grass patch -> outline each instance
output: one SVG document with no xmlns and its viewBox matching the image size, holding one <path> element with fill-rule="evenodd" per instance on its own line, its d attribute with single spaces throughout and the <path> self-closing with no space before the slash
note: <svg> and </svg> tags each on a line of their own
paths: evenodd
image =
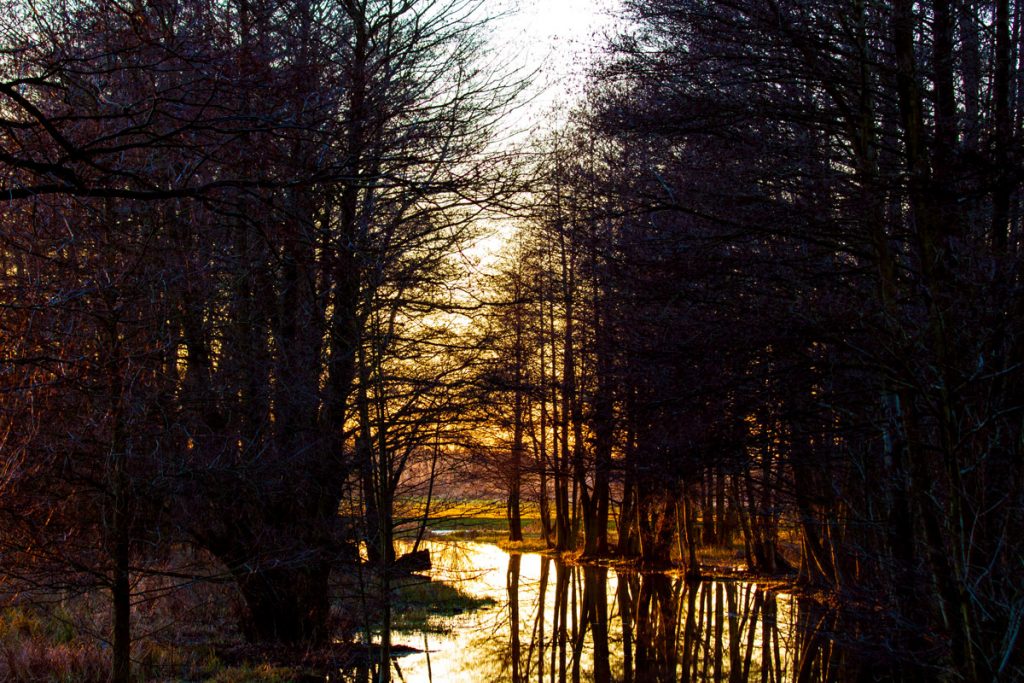
<svg viewBox="0 0 1024 683">
<path fill-rule="evenodd" d="M 496 541 L 496 545 L 507 552 L 512 553 L 541 553 L 547 551 L 548 547 L 542 538 L 538 537 L 524 535 L 525 537 L 523 541 L 513 542 L 507 540 L 507 533 L 500 540 Z"/>
<path fill-rule="evenodd" d="M 9 607 L 0 616 L 0 640 L 6 642 L 28 638 L 44 640 L 53 644 L 67 645 L 76 639 L 76 632 L 71 620 L 71 616 L 63 606 L 56 605 L 48 610 L 26 607 Z"/>
<path fill-rule="evenodd" d="M 443 517 L 436 520 L 430 532 L 435 533 L 439 536 L 451 534 L 475 534 L 474 540 L 492 541 L 496 543 L 507 539 L 509 531 L 507 521 L 502 517 L 498 518 L 488 517 Z M 522 528 L 524 537 L 529 538 L 535 537 L 540 538 L 541 530 L 539 518 L 533 519 L 524 518 Z"/>
<path fill-rule="evenodd" d="M 505 531 L 507 534 L 507 524 L 503 518 L 475 517 L 450 517 L 446 518 L 439 518 L 434 521 L 433 528 L 429 531 Z"/>
<path fill-rule="evenodd" d="M 288 683 L 295 680 L 295 672 L 291 669 L 264 663 L 265 664 L 246 664 L 239 666 L 226 668 L 219 671 L 213 677 L 208 679 L 212 683 Z"/>
<path fill-rule="evenodd" d="M 745 566 L 745 555 L 742 546 L 723 547 L 707 546 L 697 547 L 696 553 L 698 560 L 705 565 L 717 567 L 726 567 Z"/>
<path fill-rule="evenodd" d="M 431 514 L 432 520 L 449 520 L 459 518 L 482 520 L 494 520 L 504 523 L 506 519 L 506 508 L 505 501 L 485 499 L 468 499 L 436 502 Z M 540 520 L 539 506 L 536 502 L 524 501 L 519 508 L 522 520 Z"/>
</svg>

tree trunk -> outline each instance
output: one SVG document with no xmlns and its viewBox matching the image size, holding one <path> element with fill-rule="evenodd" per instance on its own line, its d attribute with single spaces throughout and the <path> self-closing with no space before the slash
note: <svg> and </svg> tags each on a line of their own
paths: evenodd
<svg viewBox="0 0 1024 683">
<path fill-rule="evenodd" d="M 539 386 L 541 390 L 539 440 L 535 436 L 534 441 L 536 458 L 539 470 L 539 508 L 542 537 L 547 548 L 552 548 L 554 544 L 554 532 L 551 525 L 548 496 L 548 469 L 549 465 L 547 441 L 548 415 L 546 391 L 547 377 L 547 366 L 545 354 L 546 346 L 543 337 L 543 331 L 545 327 L 545 318 L 543 297 L 539 297 L 540 301 L 539 314 L 539 322 L 540 336 L 538 345 L 539 355 Z"/>
<path fill-rule="evenodd" d="M 131 664 L 130 659 L 131 637 L 130 623 L 131 617 L 131 595 L 129 565 L 130 558 L 128 533 L 123 520 L 124 512 L 116 509 L 115 516 L 123 518 L 121 523 L 115 522 L 115 558 L 112 589 L 113 613 L 113 637 L 112 641 L 113 661 L 113 683 L 129 683 L 131 676 Z M 120 508 L 122 503 L 114 503 Z"/>
<path fill-rule="evenodd" d="M 515 384 L 513 414 L 513 442 L 511 448 L 511 466 L 507 505 L 507 517 L 509 528 L 509 540 L 513 542 L 523 541 L 521 514 L 522 465 L 524 448 L 524 409 L 523 370 L 525 359 L 522 347 L 522 323 L 517 321 L 514 378 Z"/>
<path fill-rule="evenodd" d="M 248 617 L 243 626 L 246 638 L 251 642 L 293 645 L 324 643 L 328 637 L 329 596 L 328 587 L 329 566 L 320 565 L 295 567 L 283 566 L 246 572 L 236 570 L 235 576 L 248 611 Z"/>
<path fill-rule="evenodd" d="M 513 553 L 509 555 L 509 560 L 506 578 L 506 583 L 510 614 L 510 655 L 512 671 L 512 683 L 524 683 L 520 672 L 522 660 L 521 655 L 519 601 L 519 585 L 521 561 L 522 555 Z"/>
</svg>

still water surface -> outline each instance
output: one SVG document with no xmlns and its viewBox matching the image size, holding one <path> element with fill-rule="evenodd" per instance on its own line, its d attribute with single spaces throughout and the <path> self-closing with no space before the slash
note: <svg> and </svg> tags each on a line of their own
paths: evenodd
<svg viewBox="0 0 1024 683">
<path fill-rule="evenodd" d="M 393 680 L 411 683 L 440 682 L 463 683 L 553 683 L 571 681 L 658 683 L 662 681 L 762 681 L 766 683 L 844 681 L 870 675 L 855 658 L 846 657 L 829 636 L 837 629 L 837 615 L 812 601 L 743 581 L 707 581 L 687 584 L 682 578 L 659 573 L 626 573 L 603 567 L 574 567 L 538 554 L 511 554 L 491 544 L 463 542 L 433 542 L 428 545 L 434 563 L 431 578 L 455 585 L 468 594 L 494 599 L 493 607 L 437 619 L 447 632 L 395 631 L 393 643 L 423 650 L 394 659 Z"/>
</svg>

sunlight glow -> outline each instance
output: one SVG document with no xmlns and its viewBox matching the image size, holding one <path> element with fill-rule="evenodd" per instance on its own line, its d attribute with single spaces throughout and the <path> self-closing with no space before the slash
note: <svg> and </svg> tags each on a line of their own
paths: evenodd
<svg viewBox="0 0 1024 683">
<path fill-rule="evenodd" d="M 579 96 L 585 72 L 599 52 L 606 36 L 613 30 L 618 2 L 614 0 L 492 0 L 488 5 L 502 15 L 495 23 L 493 40 L 497 50 L 506 56 L 508 65 L 534 75 L 534 82 L 528 93 L 531 102 L 524 109 L 526 122 L 535 126 L 544 120 L 549 125 L 563 116 Z"/>
</svg>

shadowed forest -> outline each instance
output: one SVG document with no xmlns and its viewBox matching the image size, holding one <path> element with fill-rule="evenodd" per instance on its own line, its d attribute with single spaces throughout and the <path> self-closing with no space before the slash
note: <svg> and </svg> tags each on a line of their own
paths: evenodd
<svg viewBox="0 0 1024 683">
<path fill-rule="evenodd" d="M 1017 0 L 623 0 L 569 102 L 525 123 L 539 73 L 494 48 L 499 25 L 518 5 L 488 0 L 4 0 L 0 19 L 0 681 L 389 681 L 439 619 L 502 608 L 507 618 L 478 662 L 504 662 L 487 680 L 700 681 L 1014 681 L 1024 679 L 1024 50 L 1024 3 Z M 501 541 L 506 583 L 487 593 L 431 573 L 436 542 Z M 537 561 L 536 613 L 518 614 L 519 563 Z"/>
</svg>

